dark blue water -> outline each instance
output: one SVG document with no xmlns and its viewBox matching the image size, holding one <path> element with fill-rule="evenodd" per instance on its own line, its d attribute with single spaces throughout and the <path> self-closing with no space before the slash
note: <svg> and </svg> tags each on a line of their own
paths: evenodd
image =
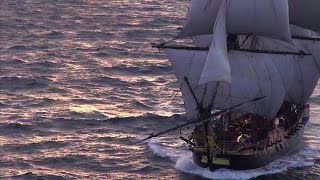
<svg viewBox="0 0 320 180">
<path fill-rule="evenodd" d="M 172 38 L 177 32 L 177 28 L 182 26 L 187 8 L 187 0 L 181 1 L 165 0 L 161 1 L 149 0 L 108 0 L 0 0 L 0 7 L 0 179 L 174 179 L 247 179 L 251 178 L 264 179 L 320 179 L 320 107 L 320 85 L 311 98 L 312 112 L 311 121 L 306 131 L 304 146 L 300 151 L 283 158 L 265 167 L 256 170 L 242 171 L 221 170 L 212 172 L 194 165 L 190 158 L 190 152 L 185 144 L 178 139 L 180 132 L 173 132 L 161 138 L 139 144 L 134 143 L 150 133 L 162 130 L 184 121 L 182 100 L 175 79 L 172 68 L 164 55 L 151 47 L 150 43 Z M 186 135 L 191 130 L 186 129 L 181 132 Z"/>
</svg>

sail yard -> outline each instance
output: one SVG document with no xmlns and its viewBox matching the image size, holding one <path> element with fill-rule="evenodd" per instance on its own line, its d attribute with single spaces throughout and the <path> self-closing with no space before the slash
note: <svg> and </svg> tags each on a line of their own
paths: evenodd
<svg viewBox="0 0 320 180">
<path fill-rule="evenodd" d="M 320 75 L 320 55 L 318 51 L 320 47 L 320 39 L 317 21 L 309 21 L 301 20 L 304 12 L 295 8 L 300 2 L 284 0 L 247 1 L 231 0 L 191 0 L 185 24 L 176 39 L 192 39 L 191 46 L 171 45 L 174 41 L 156 46 L 164 50 L 174 69 L 184 102 L 188 122 L 198 122 L 188 139 L 183 137 L 179 137 L 190 145 L 194 162 L 202 167 L 209 167 L 211 171 L 220 168 L 241 169 L 254 169 L 265 165 L 297 148 L 302 140 L 304 128 L 309 118 L 309 106 L 308 102 L 318 82 Z M 259 98 L 260 99 L 236 108 L 237 104 Z M 214 112 L 219 111 L 223 112 L 228 109 L 233 109 L 216 117 Z M 315 1 L 308 1 L 305 5 L 309 6 Z M 158 136 L 151 134 L 147 139 Z M 183 127 L 179 126 L 168 131 Z M 313 13 L 318 14 L 312 9 Z"/>
<path fill-rule="evenodd" d="M 243 112 L 256 113 L 269 118 L 274 118 L 284 100 L 296 104 L 303 104 L 307 102 L 318 82 L 320 69 L 320 55 L 318 50 L 320 46 L 319 36 L 316 32 L 306 29 L 305 21 L 300 21 L 304 11 L 296 10 L 300 1 L 275 0 L 257 2 L 253 0 L 248 1 L 224 0 L 191 0 L 185 24 L 177 38 L 191 38 L 195 41 L 193 45 L 200 49 L 187 47 L 186 49 L 168 45 L 163 46 L 175 70 L 180 88 L 182 92 L 188 118 L 193 118 L 197 116 L 196 103 L 182 77 L 187 76 L 197 99 L 206 107 L 213 103 L 215 109 L 224 109 L 249 99 L 261 96 L 267 96 L 263 101 L 257 102 L 249 107 L 243 107 Z M 236 35 L 237 48 L 228 48 L 227 35 Z M 319 22 L 311 21 L 307 23 L 312 25 L 312 30 L 320 31 L 317 26 Z M 310 0 L 304 5 L 308 6 L 319 2 Z M 213 98 L 215 90 L 217 88 L 217 95 Z"/>
</svg>

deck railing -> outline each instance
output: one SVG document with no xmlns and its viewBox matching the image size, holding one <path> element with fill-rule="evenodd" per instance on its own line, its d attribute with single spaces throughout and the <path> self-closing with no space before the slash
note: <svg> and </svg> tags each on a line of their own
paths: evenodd
<svg viewBox="0 0 320 180">
<path fill-rule="evenodd" d="M 269 138 L 260 141 L 256 143 L 245 142 L 231 141 L 218 141 L 217 144 L 225 151 L 236 151 L 242 149 L 253 149 L 256 151 L 266 149 L 270 146 L 277 144 L 282 141 L 282 137 L 286 137 L 288 131 L 288 133 L 289 133 L 295 130 L 301 122 L 299 121 L 297 122 L 285 131 L 284 131 L 283 127 L 277 129 L 271 132 L 269 132 L 268 137 Z M 285 132 L 287 133 L 282 133 Z"/>
</svg>

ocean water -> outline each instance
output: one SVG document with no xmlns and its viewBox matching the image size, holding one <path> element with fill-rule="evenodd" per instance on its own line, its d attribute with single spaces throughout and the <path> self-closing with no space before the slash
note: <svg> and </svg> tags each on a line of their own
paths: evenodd
<svg viewBox="0 0 320 180">
<path fill-rule="evenodd" d="M 0 0 L 0 179 L 251 179 L 320 179 L 320 83 L 310 99 L 312 109 L 311 119 L 305 133 L 304 144 L 300 150 L 259 169 L 244 171 L 220 170 L 213 172 L 195 165 L 190 159 L 191 154 L 186 145 L 178 139 L 180 134 L 187 134 L 190 129 L 186 129 L 143 143 L 135 142 L 153 132 L 157 132 L 185 121 L 182 99 L 171 67 L 164 54 L 152 48 L 151 44 L 169 40 L 177 34 L 177 28 L 182 26 L 186 13 L 188 0 L 179 1 L 169 0 L 156 1 L 151 0 Z"/>
</svg>

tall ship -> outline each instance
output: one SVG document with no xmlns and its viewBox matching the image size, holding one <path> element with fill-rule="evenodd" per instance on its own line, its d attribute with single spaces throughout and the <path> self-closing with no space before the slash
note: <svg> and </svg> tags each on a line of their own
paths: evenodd
<svg viewBox="0 0 320 180">
<path fill-rule="evenodd" d="M 309 119 L 309 106 L 308 101 L 318 83 L 320 75 L 320 19 L 320 0 L 191 0 L 187 14 L 186 21 L 177 37 L 171 41 L 155 46 L 165 52 L 174 69 L 178 84 L 181 91 L 185 107 L 187 122 L 160 133 L 149 135 L 148 139 L 188 125 L 193 125 L 194 129 L 189 137 L 179 137 L 188 143 L 195 163 L 202 167 L 208 167 L 212 170 L 219 168 L 224 168 L 240 170 L 257 168 L 265 165 L 283 156 L 299 147 L 302 140 L 305 126 Z M 191 39 L 190 43 L 179 44 L 179 39 Z"/>
</svg>

